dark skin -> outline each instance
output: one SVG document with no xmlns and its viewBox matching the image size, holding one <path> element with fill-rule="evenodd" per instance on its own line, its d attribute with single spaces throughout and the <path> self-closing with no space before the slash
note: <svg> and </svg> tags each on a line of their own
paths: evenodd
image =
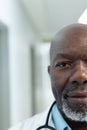
<svg viewBox="0 0 87 130">
<path fill-rule="evenodd" d="M 67 103 L 71 109 L 76 111 L 77 112 L 87 112 L 87 25 L 79 24 L 73 24 L 63 29 L 58 33 L 57 34 L 52 41 L 50 52 L 50 66 L 48 67 L 48 71 L 50 75 L 52 87 L 52 90 L 57 103 L 57 106 L 59 110 L 63 116 L 66 121 L 72 129 L 73 130 L 87 130 L 87 122 L 85 121 L 81 122 L 79 121 L 75 121 L 71 119 L 66 116 L 62 109 L 63 100 L 62 99 L 66 100 Z"/>
</svg>

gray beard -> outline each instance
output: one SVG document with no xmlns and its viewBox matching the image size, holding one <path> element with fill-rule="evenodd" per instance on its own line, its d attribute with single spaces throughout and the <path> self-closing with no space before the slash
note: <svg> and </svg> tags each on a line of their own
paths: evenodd
<svg viewBox="0 0 87 130">
<path fill-rule="evenodd" d="M 77 112 L 71 109 L 68 105 L 66 101 L 64 100 L 62 105 L 62 109 L 66 117 L 74 121 L 87 122 L 87 111 L 83 112 L 84 111 L 80 112 L 82 111 L 78 112 Z"/>
</svg>

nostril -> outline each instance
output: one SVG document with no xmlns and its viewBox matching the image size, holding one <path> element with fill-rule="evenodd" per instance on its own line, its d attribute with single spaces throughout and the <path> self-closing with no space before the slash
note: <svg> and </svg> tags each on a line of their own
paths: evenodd
<svg viewBox="0 0 87 130">
<path fill-rule="evenodd" d="M 87 84 L 87 81 L 82 82 L 85 84 Z"/>
<path fill-rule="evenodd" d="M 74 85 L 78 85 L 78 81 L 72 81 L 73 86 Z"/>
</svg>

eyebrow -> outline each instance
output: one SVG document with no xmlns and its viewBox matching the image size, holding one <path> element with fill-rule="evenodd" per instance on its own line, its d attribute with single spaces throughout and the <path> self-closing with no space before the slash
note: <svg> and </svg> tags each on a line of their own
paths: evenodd
<svg viewBox="0 0 87 130">
<path fill-rule="evenodd" d="M 58 58 L 66 58 L 72 60 L 74 57 L 72 55 L 64 53 L 60 53 L 56 54 L 56 55 L 54 59 L 55 60 Z"/>
</svg>

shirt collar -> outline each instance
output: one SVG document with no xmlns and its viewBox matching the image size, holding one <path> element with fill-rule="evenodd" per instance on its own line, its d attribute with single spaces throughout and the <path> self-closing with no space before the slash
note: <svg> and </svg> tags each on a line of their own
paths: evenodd
<svg viewBox="0 0 87 130">
<path fill-rule="evenodd" d="M 54 125 L 56 129 L 57 130 L 71 130 L 70 126 L 68 125 L 62 116 L 58 109 L 56 104 L 55 104 L 52 109 L 52 118 Z"/>
</svg>

